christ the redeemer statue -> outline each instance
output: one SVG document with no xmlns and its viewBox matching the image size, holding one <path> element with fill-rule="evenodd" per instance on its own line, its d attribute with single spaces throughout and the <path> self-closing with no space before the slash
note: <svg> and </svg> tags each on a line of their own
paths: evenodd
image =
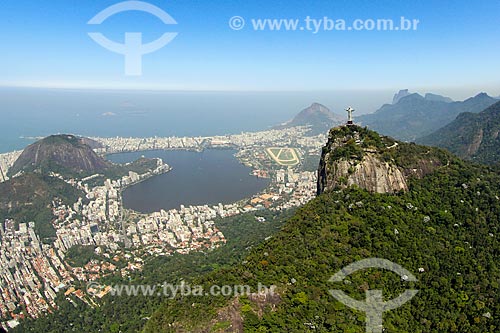
<svg viewBox="0 0 500 333">
<path fill-rule="evenodd" d="M 346 108 L 346 112 L 348 112 L 348 120 L 347 124 L 349 125 L 353 125 L 352 112 L 356 111 L 351 107 L 350 106 L 347 110 Z"/>
</svg>

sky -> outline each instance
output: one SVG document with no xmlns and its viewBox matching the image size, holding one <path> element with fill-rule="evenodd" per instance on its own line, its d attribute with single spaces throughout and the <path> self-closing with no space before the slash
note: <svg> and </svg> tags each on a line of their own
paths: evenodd
<svg viewBox="0 0 500 333">
<path fill-rule="evenodd" d="M 147 2 L 164 10 L 176 21 L 177 25 L 166 25 L 158 18 L 148 13 L 137 11 L 123 12 L 109 17 L 100 25 L 88 25 L 88 21 L 104 9 L 119 2 L 106 0 L 1 0 L 0 5 L 0 41 L 3 50 L 0 54 L 0 86 L 25 86 L 34 87 L 232 91 L 396 90 L 406 88 L 416 91 L 443 93 L 459 100 L 483 91 L 495 96 L 500 95 L 500 0 L 466 1 L 441 1 L 335 0 L 283 1 L 261 0 L 244 1 L 152 0 Z M 302 27 L 307 16 L 318 20 L 324 17 L 335 20 L 342 19 L 349 25 L 355 19 L 393 19 L 398 25 L 401 17 L 420 20 L 416 31 L 310 31 L 306 29 L 295 31 L 254 31 L 251 19 L 299 19 Z M 90 38 L 88 32 L 99 32 L 115 42 L 123 43 L 125 32 L 141 32 L 145 43 L 153 41 L 166 32 L 178 32 L 174 40 L 160 50 L 142 57 L 142 76 L 127 76 L 124 72 L 124 56 L 105 49 Z M 235 16 L 239 16 L 247 22 L 241 30 L 231 30 L 228 21 Z"/>
</svg>

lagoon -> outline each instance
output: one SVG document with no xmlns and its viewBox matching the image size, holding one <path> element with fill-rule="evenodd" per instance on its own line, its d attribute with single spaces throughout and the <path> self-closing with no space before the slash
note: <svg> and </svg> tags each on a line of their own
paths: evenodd
<svg viewBox="0 0 500 333">
<path fill-rule="evenodd" d="M 125 163 L 133 161 L 143 156 L 147 158 L 160 158 L 173 168 L 170 172 L 156 176 L 134 185 L 124 190 L 123 195 L 123 201 L 124 207 L 144 213 L 149 213 L 161 210 L 178 209 L 181 205 L 202 205 L 206 204 L 213 205 L 220 203 L 232 203 L 251 196 L 265 189 L 271 181 L 250 175 L 251 169 L 240 163 L 234 155 L 237 151 L 228 149 L 223 150 L 209 149 L 202 152 L 185 151 L 181 150 L 163 151 L 153 151 L 122 153 L 109 155 L 108 159 L 115 163 Z"/>
</svg>

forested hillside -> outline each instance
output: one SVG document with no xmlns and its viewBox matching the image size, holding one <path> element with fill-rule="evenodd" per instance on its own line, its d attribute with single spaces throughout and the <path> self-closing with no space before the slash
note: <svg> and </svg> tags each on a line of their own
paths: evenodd
<svg viewBox="0 0 500 333">
<path fill-rule="evenodd" d="M 145 332 L 365 332 L 364 313 L 346 307 L 329 295 L 329 289 L 340 289 L 356 299 L 363 300 L 365 289 L 382 289 L 386 300 L 392 299 L 408 288 L 421 290 L 412 300 L 401 307 L 384 315 L 384 332 L 497 332 L 500 328 L 500 304 L 498 300 L 500 273 L 500 232 L 498 224 L 500 213 L 500 176 L 494 171 L 486 167 L 476 166 L 453 157 L 449 162 L 421 179 L 410 178 L 408 191 L 394 194 L 372 193 L 354 186 L 347 189 L 327 191 L 297 211 L 280 233 L 257 248 L 243 261 L 233 268 L 217 270 L 197 280 L 207 288 L 213 285 L 250 285 L 255 293 L 259 284 L 277 286 L 275 296 L 254 295 L 235 297 L 186 297 L 168 301 L 148 321 Z M 328 283 L 331 276 L 344 267 L 361 259 L 374 257 L 387 259 L 404 267 L 417 276 L 418 282 L 409 284 L 395 274 L 381 270 L 367 270 L 351 275 L 345 284 Z"/>
</svg>

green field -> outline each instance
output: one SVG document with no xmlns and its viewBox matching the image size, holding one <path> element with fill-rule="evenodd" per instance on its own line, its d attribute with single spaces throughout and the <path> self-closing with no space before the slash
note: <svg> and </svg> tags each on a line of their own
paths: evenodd
<svg viewBox="0 0 500 333">
<path fill-rule="evenodd" d="M 300 163 L 297 151 L 293 148 L 285 148 L 274 147 L 270 148 L 267 148 L 266 151 L 270 158 L 274 160 L 278 164 L 284 166 L 294 166 Z"/>
</svg>

